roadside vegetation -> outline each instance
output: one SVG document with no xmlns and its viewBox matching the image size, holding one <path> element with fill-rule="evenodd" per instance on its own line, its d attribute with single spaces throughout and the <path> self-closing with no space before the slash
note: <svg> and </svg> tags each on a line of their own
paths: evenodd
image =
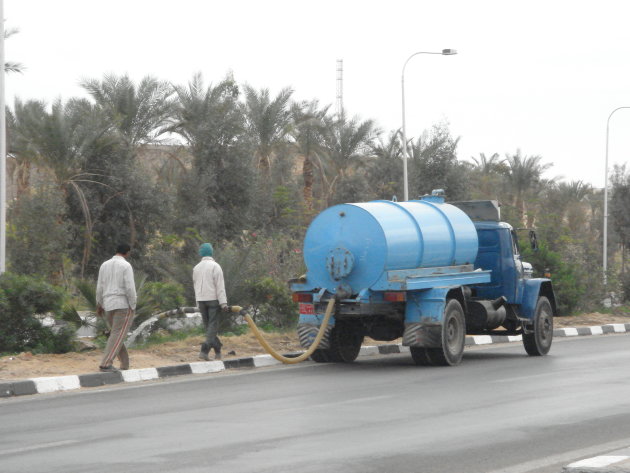
<svg viewBox="0 0 630 473">
<path fill-rule="evenodd" d="M 304 272 L 300 243 L 311 219 L 322 209 L 338 203 L 402 197 L 401 131 L 382 131 L 374 120 L 335 114 L 317 101 L 295 101 L 290 87 L 275 93 L 240 82 L 230 75 L 209 85 L 197 74 L 188 84 L 172 85 L 149 76 L 136 83 L 125 76 L 110 75 L 81 82 L 88 98 L 59 99 L 50 105 L 36 99 L 18 99 L 7 110 L 10 191 L 12 196 L 8 213 L 7 243 L 8 273 L 0 277 L 0 352 L 33 351 L 61 352 L 72 348 L 65 331 L 53 333 L 36 324 L 35 314 L 47 312 L 74 325 L 81 323 L 77 310 L 94 310 L 93 288 L 100 263 L 111 256 L 118 241 L 129 241 L 141 296 L 136 325 L 153 313 L 195 303 L 190 278 L 200 242 L 211 241 L 224 271 L 229 303 L 251 307 L 258 322 L 268 329 L 290 329 L 298 318 L 285 281 Z M 485 152 L 475 156 L 458 156 L 458 140 L 442 122 L 408 140 L 410 196 L 414 198 L 444 188 L 448 200 L 495 199 L 501 203 L 502 218 L 518 229 L 537 229 L 541 249 L 535 253 L 522 247 L 525 258 L 534 265 L 536 277 L 550 271 L 557 293 L 561 315 L 598 310 L 611 291 L 619 303 L 630 302 L 630 270 L 627 257 L 630 238 L 630 168 L 616 166 L 611 174 L 608 288 L 602 282 L 603 191 L 580 181 L 569 182 L 553 175 L 552 156 L 531 156 L 518 149 L 506 155 Z M 222 332 L 237 331 L 234 318 L 224 321 Z"/>
</svg>

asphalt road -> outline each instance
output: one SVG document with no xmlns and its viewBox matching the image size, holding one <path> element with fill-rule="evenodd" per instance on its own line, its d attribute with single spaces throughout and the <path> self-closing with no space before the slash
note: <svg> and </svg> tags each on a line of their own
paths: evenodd
<svg viewBox="0 0 630 473">
<path fill-rule="evenodd" d="M 630 445 L 630 335 L 614 335 L 556 340 L 548 357 L 527 357 L 521 344 L 467 348 L 462 365 L 455 368 L 414 367 L 408 354 L 361 358 L 359 362 L 347 365 L 313 363 L 147 383 L 76 392 L 0 400 L 0 472 L 91 472 L 203 472 L 240 473 L 382 472 L 411 473 L 446 472 L 487 473 L 556 472 L 572 461 Z"/>
</svg>

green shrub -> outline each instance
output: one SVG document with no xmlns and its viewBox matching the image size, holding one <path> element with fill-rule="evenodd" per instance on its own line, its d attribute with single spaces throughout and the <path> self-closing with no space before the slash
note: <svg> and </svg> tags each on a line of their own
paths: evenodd
<svg viewBox="0 0 630 473">
<path fill-rule="evenodd" d="M 35 315 L 49 313 L 57 317 L 62 316 L 65 297 L 65 293 L 60 289 L 35 278 L 7 273 L 3 273 L 0 277 L 0 352 L 11 352 L 32 351 L 42 353 L 62 353 L 72 350 L 72 343 L 74 336 L 74 330 L 71 325 L 56 332 L 42 325 Z"/>
<path fill-rule="evenodd" d="M 620 276 L 621 291 L 621 296 L 622 302 L 626 303 L 630 302 L 630 272 L 626 272 Z"/>
<path fill-rule="evenodd" d="M 142 282 L 138 287 L 138 297 L 135 326 L 147 318 L 156 313 L 174 309 L 185 305 L 184 290 L 180 284 L 168 282 Z"/>
<path fill-rule="evenodd" d="M 584 288 L 579 279 L 579 275 L 576 268 L 572 265 L 564 262 L 559 254 L 550 250 L 543 241 L 536 252 L 528 248 L 523 249 L 523 259 L 531 263 L 534 269 L 534 277 L 542 277 L 546 271 L 550 272 L 556 298 L 558 313 L 560 315 L 569 315 L 579 308 Z"/>
<path fill-rule="evenodd" d="M 284 329 L 294 326 L 297 321 L 298 315 L 298 311 L 297 304 L 293 302 L 291 293 L 285 285 L 269 277 L 265 277 L 255 281 L 250 281 L 248 285 L 248 303 L 254 307 L 256 322 L 265 327 L 266 332 L 270 330 L 274 327 Z"/>
</svg>

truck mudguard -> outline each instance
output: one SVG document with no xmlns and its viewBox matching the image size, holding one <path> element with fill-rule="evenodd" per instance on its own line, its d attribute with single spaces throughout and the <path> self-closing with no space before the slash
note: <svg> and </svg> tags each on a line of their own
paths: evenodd
<svg viewBox="0 0 630 473">
<path fill-rule="evenodd" d="M 524 287 L 523 290 L 523 294 L 520 306 L 520 316 L 532 320 L 534 316 L 537 303 L 540 296 L 544 296 L 548 298 L 552 307 L 554 315 L 557 315 L 555 295 L 552 288 L 551 281 L 545 278 L 534 278 L 523 280 Z"/>
</svg>

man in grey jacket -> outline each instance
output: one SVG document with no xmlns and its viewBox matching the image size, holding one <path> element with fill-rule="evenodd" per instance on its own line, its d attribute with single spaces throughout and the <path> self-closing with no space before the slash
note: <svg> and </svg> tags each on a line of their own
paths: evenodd
<svg viewBox="0 0 630 473">
<path fill-rule="evenodd" d="M 193 281 L 196 301 L 206 330 L 206 341 L 202 343 L 199 358 L 208 361 L 210 349 L 214 348 L 215 354 L 215 360 L 220 360 L 222 344 L 218 337 L 219 315 L 219 308 L 227 312 L 228 308 L 223 273 L 221 267 L 213 258 L 213 246 L 209 243 L 203 243 L 199 249 L 199 254 L 203 259 L 193 268 Z"/>
<path fill-rule="evenodd" d="M 100 371 L 109 372 L 118 371 L 112 364 L 116 356 L 120 361 L 120 367 L 124 370 L 129 369 L 129 356 L 124 341 L 133 320 L 137 298 L 133 270 L 127 259 L 130 253 L 130 245 L 122 244 L 117 247 L 115 256 L 103 263 L 99 270 L 96 293 L 97 314 L 105 318 L 106 323 L 110 329 L 110 334 L 104 352 L 103 358 L 99 366 Z"/>
</svg>

